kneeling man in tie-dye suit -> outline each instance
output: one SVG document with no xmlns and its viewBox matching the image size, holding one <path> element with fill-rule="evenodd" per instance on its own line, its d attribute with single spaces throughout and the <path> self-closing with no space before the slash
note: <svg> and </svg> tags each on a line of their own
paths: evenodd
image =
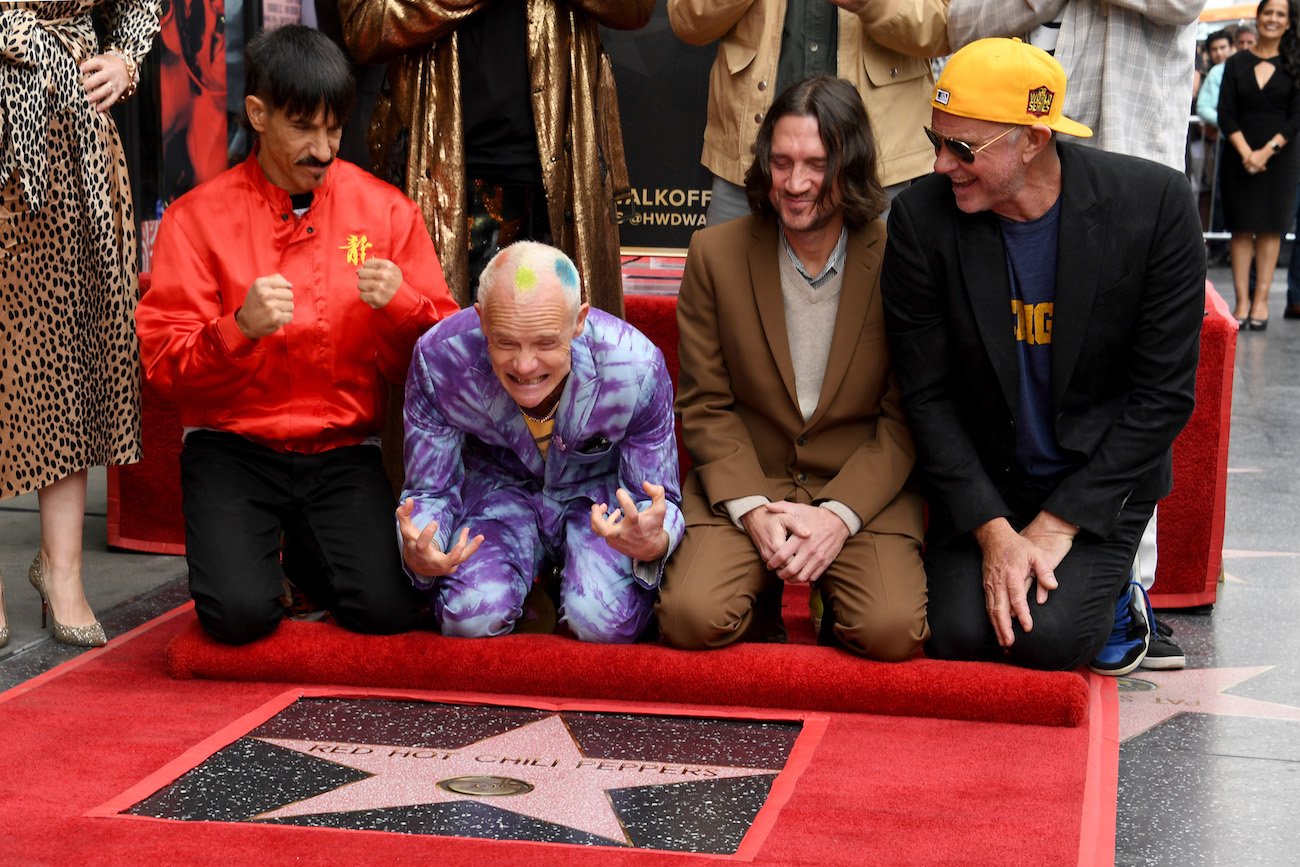
<svg viewBox="0 0 1300 867">
<path fill-rule="evenodd" d="M 498 254 L 482 275 L 478 304 L 440 322 L 418 342 L 406 386 L 406 486 L 397 515 L 405 564 L 416 585 L 429 593 L 438 623 L 445 635 L 480 637 L 509 633 L 522 615 L 525 598 L 539 570 L 561 566 L 560 618 L 580 640 L 634 642 L 649 622 L 663 565 L 683 534 L 671 384 L 660 349 L 631 325 L 583 303 L 578 272 L 565 253 L 543 244 L 521 241 Z"/>
</svg>

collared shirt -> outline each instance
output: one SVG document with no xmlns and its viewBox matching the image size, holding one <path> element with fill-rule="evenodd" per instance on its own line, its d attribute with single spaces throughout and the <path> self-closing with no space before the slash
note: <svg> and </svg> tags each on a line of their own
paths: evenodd
<svg viewBox="0 0 1300 867">
<path fill-rule="evenodd" d="M 843 227 L 835 248 L 820 271 L 815 275 L 810 274 L 789 243 L 785 235 L 784 231 L 780 232 L 782 246 L 786 254 L 800 274 L 814 288 L 819 288 L 832 276 L 842 270 L 847 250 L 847 227 Z"/>
<path fill-rule="evenodd" d="M 336 159 L 301 217 L 295 214 L 289 194 L 266 179 L 255 155 L 180 198 L 164 213 L 152 259 L 153 281 L 137 307 L 137 329 L 147 381 L 178 405 L 182 426 L 231 432 L 281 452 L 315 453 L 365 442 L 381 430 L 388 383 L 403 384 L 415 339 L 440 318 L 456 311 L 418 207 L 395 189 L 353 165 Z M 279 273 L 292 285 L 294 309 L 291 323 L 257 340 L 246 337 L 234 319 L 255 279 Z M 367 258 L 392 260 L 402 271 L 402 284 L 387 305 L 377 311 L 367 306 L 358 294 L 357 269 Z"/>
<path fill-rule="evenodd" d="M 784 21 L 774 94 L 779 94 L 792 85 L 807 78 L 822 74 L 837 76 L 838 8 L 826 0 L 789 0 Z"/>
</svg>

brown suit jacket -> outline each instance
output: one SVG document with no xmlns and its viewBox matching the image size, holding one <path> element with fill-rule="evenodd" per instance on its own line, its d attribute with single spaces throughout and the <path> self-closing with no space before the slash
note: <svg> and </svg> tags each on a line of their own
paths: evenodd
<svg viewBox="0 0 1300 867">
<path fill-rule="evenodd" d="M 780 283 L 778 226 L 772 218 L 750 216 L 698 231 L 691 242 L 677 308 L 681 370 L 676 408 L 682 419 L 684 441 L 694 463 L 683 492 L 687 525 L 729 523 L 724 501 L 750 495 L 803 502 L 839 500 L 861 517 L 867 531 L 906 534 L 920 540 L 923 531 L 921 497 L 905 487 L 914 464 L 915 448 L 904 418 L 887 344 L 879 282 L 886 230 L 882 220 L 849 232 L 843 286 L 819 404 L 806 423 L 798 406 Z"/>
</svg>

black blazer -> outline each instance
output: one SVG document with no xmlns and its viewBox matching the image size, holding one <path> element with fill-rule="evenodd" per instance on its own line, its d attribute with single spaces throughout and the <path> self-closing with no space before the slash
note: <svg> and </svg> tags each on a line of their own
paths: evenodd
<svg viewBox="0 0 1300 867">
<path fill-rule="evenodd" d="M 1200 222 L 1187 181 L 1181 174 L 1154 162 L 1058 142 L 1062 173 L 1057 279 L 1052 335 L 1052 405 L 1057 443 L 1081 464 L 1046 497 L 1041 507 L 1095 535 L 1108 536 L 1128 498 L 1154 502 L 1172 487 L 1171 444 L 1192 413 L 1206 270 Z M 1019 376 L 1004 245 L 996 216 L 989 212 L 967 215 L 956 208 L 947 176 L 926 176 L 894 200 L 881 282 L 889 335 L 918 452 L 918 465 L 931 502 L 931 529 L 943 537 L 966 532 L 995 517 L 1011 515 L 1008 493 L 1022 485 L 1013 460 Z"/>
</svg>

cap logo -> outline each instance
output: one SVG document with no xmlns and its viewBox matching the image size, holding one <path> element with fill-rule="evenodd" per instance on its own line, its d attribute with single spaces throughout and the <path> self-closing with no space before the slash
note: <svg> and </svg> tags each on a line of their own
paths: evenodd
<svg viewBox="0 0 1300 867">
<path fill-rule="evenodd" d="M 1029 91 L 1026 112 L 1036 117 L 1043 117 L 1050 113 L 1055 96 L 1054 92 L 1044 85 Z"/>
<path fill-rule="evenodd" d="M 942 105 L 948 105 L 950 100 L 950 95 L 949 91 L 940 88 L 936 88 L 934 101 Z"/>
</svg>

